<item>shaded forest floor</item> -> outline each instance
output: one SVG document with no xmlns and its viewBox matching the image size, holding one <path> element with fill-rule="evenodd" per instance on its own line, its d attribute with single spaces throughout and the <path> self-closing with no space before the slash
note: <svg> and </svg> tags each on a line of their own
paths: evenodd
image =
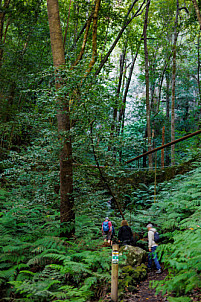
<svg viewBox="0 0 201 302">
<path fill-rule="evenodd" d="M 128 293 L 124 295 L 124 297 L 119 299 L 119 301 L 130 302 L 143 302 L 147 301 L 152 302 L 162 302 L 167 301 L 166 297 L 161 295 L 162 294 L 155 295 L 155 289 L 151 289 L 150 286 L 150 281 L 157 280 L 163 280 L 168 275 L 168 271 L 166 270 L 165 270 L 160 274 L 156 274 L 154 271 L 148 272 L 148 276 L 146 280 L 141 282 L 140 283 L 138 286 L 138 290 L 136 293 L 132 293 L 128 292 Z M 102 301 L 106 302 L 111 301 L 110 295 L 109 295 Z"/>
<path fill-rule="evenodd" d="M 156 274 L 154 271 L 148 272 L 148 278 L 144 281 L 139 284 L 138 291 L 137 293 L 128 293 L 123 299 L 124 302 L 143 302 L 147 301 L 150 302 L 164 302 L 168 301 L 168 295 L 167 294 L 163 296 L 160 292 L 157 296 L 155 293 L 155 289 L 150 288 L 150 281 L 156 280 L 161 281 L 159 280 L 164 280 L 168 274 L 168 270 L 164 270 L 161 274 Z M 201 290 L 199 289 L 194 289 L 191 295 L 190 295 L 192 302 L 201 302 Z"/>
<path fill-rule="evenodd" d="M 150 286 L 150 281 L 157 280 L 163 280 L 168 275 L 168 271 L 166 270 L 165 270 L 160 274 L 156 274 L 154 271 L 148 272 L 148 278 L 144 281 L 140 283 L 138 288 L 138 292 L 133 294 L 130 293 L 126 296 L 125 296 L 123 300 L 126 302 L 143 302 L 147 301 L 152 302 L 162 302 L 167 301 L 166 297 L 161 295 L 162 294 L 155 295 L 155 289 L 151 289 Z"/>
<path fill-rule="evenodd" d="M 144 281 L 141 282 L 138 286 L 138 291 L 135 293 L 127 293 L 124 297 L 119 299 L 120 301 L 129 302 L 146 302 L 144 301 L 153 302 L 167 302 L 168 300 L 168 296 L 167 294 L 163 296 L 160 292 L 157 296 L 155 289 L 150 288 L 150 282 L 155 280 L 160 281 L 160 280 L 164 280 L 168 274 L 168 270 L 163 270 L 161 274 L 156 274 L 154 271 L 148 272 L 148 278 Z M 200 289 L 198 289 L 193 291 L 191 296 L 192 302 L 201 302 L 201 293 Z M 109 294 L 103 301 L 106 302 L 111 301 L 110 296 Z"/>
</svg>

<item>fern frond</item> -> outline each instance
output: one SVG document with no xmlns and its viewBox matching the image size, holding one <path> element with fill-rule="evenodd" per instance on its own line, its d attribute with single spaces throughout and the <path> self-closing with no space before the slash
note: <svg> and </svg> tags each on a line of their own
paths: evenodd
<svg viewBox="0 0 201 302">
<path fill-rule="evenodd" d="M 181 297 L 176 298 L 178 297 L 170 297 L 168 298 L 168 302 L 191 302 L 192 301 L 191 298 L 183 296 Z"/>
</svg>

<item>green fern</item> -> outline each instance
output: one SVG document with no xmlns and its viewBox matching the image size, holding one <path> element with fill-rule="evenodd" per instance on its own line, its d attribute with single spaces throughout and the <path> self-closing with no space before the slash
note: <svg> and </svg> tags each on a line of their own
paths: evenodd
<svg viewBox="0 0 201 302">
<path fill-rule="evenodd" d="M 157 215 L 156 222 L 161 225 L 164 230 L 170 230 L 169 235 L 173 243 L 161 244 L 158 249 L 158 253 L 165 265 L 165 266 L 169 268 L 169 276 L 163 283 L 159 282 L 153 282 L 152 285 L 156 287 L 157 292 L 162 290 L 164 295 L 166 292 L 170 293 L 174 292 L 178 297 L 172 298 L 171 296 L 168 301 L 191 301 L 190 298 L 183 295 L 187 295 L 195 288 L 199 288 L 201 285 L 201 279 L 200 275 L 201 267 L 201 256 L 200 252 L 201 248 L 201 211 L 199 198 L 201 195 L 200 191 L 201 169 L 200 167 L 192 173 L 189 173 L 187 177 L 183 179 L 182 184 L 176 183 L 174 179 L 169 185 L 169 189 L 167 193 L 168 199 L 166 197 L 164 188 L 162 199 L 151 207 L 150 212 L 155 213 L 152 215 Z M 171 187 L 177 190 L 171 192 Z"/>
<path fill-rule="evenodd" d="M 184 297 L 175 298 L 177 297 L 170 297 L 168 298 L 168 302 L 191 302 L 192 301 L 191 298 L 183 296 Z"/>
</svg>

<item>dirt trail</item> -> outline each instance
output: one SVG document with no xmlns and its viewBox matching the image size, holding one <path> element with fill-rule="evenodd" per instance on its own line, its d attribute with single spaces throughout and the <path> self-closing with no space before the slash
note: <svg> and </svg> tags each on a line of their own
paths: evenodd
<svg viewBox="0 0 201 302">
<path fill-rule="evenodd" d="M 161 274 L 157 274 L 153 271 L 149 272 L 148 274 L 148 278 L 144 281 L 140 282 L 140 283 L 138 286 L 138 291 L 135 293 L 129 293 L 128 291 L 127 295 L 124 295 L 123 301 L 120 297 L 119 301 L 120 300 L 124 302 L 147 302 L 145 301 L 152 302 L 163 302 L 167 301 L 166 297 L 161 295 L 162 294 L 155 295 L 155 289 L 151 289 L 149 286 L 150 281 L 155 280 L 163 280 L 168 275 L 168 271 L 166 270 L 164 270 Z M 111 302 L 110 294 L 108 294 L 103 301 L 104 302 Z"/>
<path fill-rule="evenodd" d="M 151 289 L 149 286 L 150 281 L 155 280 L 162 280 L 166 277 L 168 273 L 167 270 L 165 270 L 160 274 L 156 274 L 156 273 L 151 271 L 151 272 L 148 273 L 148 278 L 144 281 L 140 283 L 138 288 L 138 292 L 133 294 L 129 293 L 128 294 L 124 299 L 124 302 L 147 302 L 145 301 L 152 302 L 162 302 L 167 301 L 166 297 L 165 297 L 160 294 L 159 293 L 156 297 L 155 294 L 155 289 Z"/>
</svg>

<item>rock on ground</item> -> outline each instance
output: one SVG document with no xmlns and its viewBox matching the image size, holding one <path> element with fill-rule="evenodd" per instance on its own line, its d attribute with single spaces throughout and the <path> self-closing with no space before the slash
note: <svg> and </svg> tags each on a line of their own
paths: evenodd
<svg viewBox="0 0 201 302">
<path fill-rule="evenodd" d="M 147 256 L 147 252 L 144 250 L 138 247 L 134 246 L 126 245 L 127 246 L 122 246 L 119 251 L 120 256 L 121 255 L 125 254 L 126 256 L 125 264 L 124 262 L 123 265 L 129 265 L 133 267 L 136 266 L 140 265 L 145 262 Z"/>
</svg>

